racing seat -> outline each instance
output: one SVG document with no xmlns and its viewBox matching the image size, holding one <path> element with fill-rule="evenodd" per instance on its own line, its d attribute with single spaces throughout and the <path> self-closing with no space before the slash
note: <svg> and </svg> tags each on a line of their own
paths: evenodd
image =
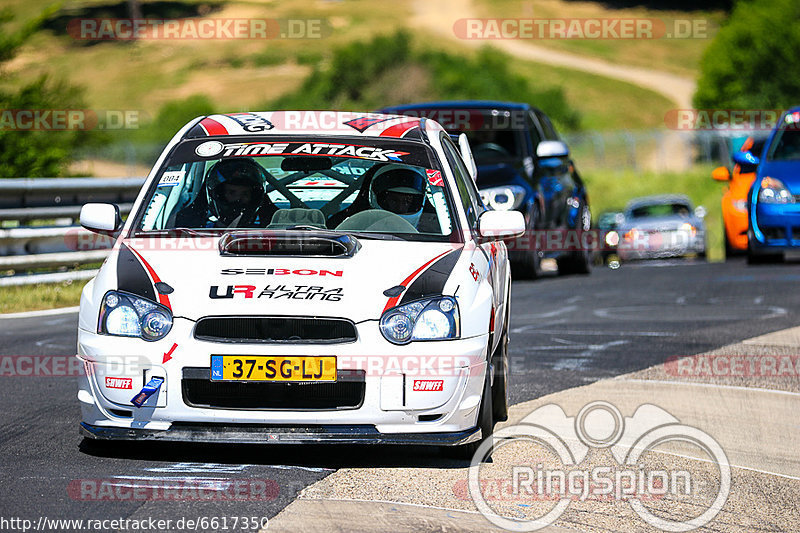
<svg viewBox="0 0 800 533">
<path fill-rule="evenodd" d="M 326 221 L 324 213 L 317 209 L 294 208 L 288 209 L 280 209 L 274 213 L 267 229 L 283 229 L 295 226 L 309 226 L 318 227 L 322 229 L 326 228 Z"/>
<path fill-rule="evenodd" d="M 360 212 L 348 218 L 336 227 L 335 230 L 352 231 L 366 231 L 396 233 L 418 233 L 417 229 L 410 223 L 401 217 L 391 212 L 378 209 L 372 209 Z"/>
</svg>

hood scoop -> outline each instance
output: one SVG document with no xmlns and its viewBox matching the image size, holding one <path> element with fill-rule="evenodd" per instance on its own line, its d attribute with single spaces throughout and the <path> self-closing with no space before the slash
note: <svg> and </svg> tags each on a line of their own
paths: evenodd
<svg viewBox="0 0 800 533">
<path fill-rule="evenodd" d="M 359 241 L 351 235 L 322 231 L 247 231 L 229 232 L 222 237 L 219 242 L 220 256 L 266 256 L 293 257 L 352 257 L 361 247 Z"/>
</svg>

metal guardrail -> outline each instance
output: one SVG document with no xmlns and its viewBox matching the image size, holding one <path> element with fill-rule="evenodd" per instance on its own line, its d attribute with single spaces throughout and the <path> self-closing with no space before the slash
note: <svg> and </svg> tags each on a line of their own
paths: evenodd
<svg viewBox="0 0 800 533">
<path fill-rule="evenodd" d="M 21 179 L 0 179 L 0 220 L 6 227 L 0 228 L 0 271 L 10 271 L 12 275 L 0 276 L 0 286 L 24 285 L 89 279 L 96 275 L 97 270 L 76 270 L 55 272 L 51 271 L 104 261 L 110 251 L 114 239 L 100 237 L 73 224 L 78 218 L 82 205 L 91 202 L 116 203 L 124 215 L 128 213 L 145 180 L 144 178 L 25 178 Z M 22 226 L 8 227 L 9 222 L 28 223 L 32 221 L 66 222 L 66 225 Z M 46 271 L 32 274 L 26 272 L 33 269 Z"/>
</svg>

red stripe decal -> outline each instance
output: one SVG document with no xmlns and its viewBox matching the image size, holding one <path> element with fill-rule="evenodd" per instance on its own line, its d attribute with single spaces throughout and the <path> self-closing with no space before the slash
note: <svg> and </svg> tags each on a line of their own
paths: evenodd
<svg viewBox="0 0 800 533">
<path fill-rule="evenodd" d="M 205 118 L 199 123 L 206 131 L 210 135 L 227 135 L 228 133 L 225 127 L 221 124 L 215 120 L 210 118 Z"/>
<path fill-rule="evenodd" d="M 405 136 L 403 135 L 420 124 L 418 120 L 417 121 L 407 122 L 395 125 L 388 128 L 381 133 L 380 136 L 393 137 L 399 138 Z"/>
<path fill-rule="evenodd" d="M 413 280 L 426 268 L 435 261 L 448 253 L 453 250 L 449 250 L 442 253 L 431 259 L 424 264 L 416 270 L 404 280 L 399 284 L 407 288 L 408 288 Z M 396 305 L 402 295 L 402 292 L 400 295 L 390 298 L 387 303 L 383 311 L 385 312 Z"/>
<path fill-rule="evenodd" d="M 159 277 L 149 263 L 135 250 L 130 247 L 129 248 L 140 260 L 147 270 L 154 284 L 161 282 Z M 159 299 L 159 303 L 163 305 L 172 310 L 169 299 L 168 295 L 162 294 L 154 287 L 154 289 Z"/>
</svg>

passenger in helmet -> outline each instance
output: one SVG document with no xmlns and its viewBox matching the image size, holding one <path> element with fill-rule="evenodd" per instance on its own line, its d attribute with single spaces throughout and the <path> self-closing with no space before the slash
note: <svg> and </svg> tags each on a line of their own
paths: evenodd
<svg viewBox="0 0 800 533">
<path fill-rule="evenodd" d="M 276 208 L 266 195 L 266 171 L 253 160 L 245 158 L 221 160 L 213 165 L 207 173 L 204 185 L 205 194 L 177 216 L 176 223 L 182 227 L 264 227 L 269 221 Z"/>
<path fill-rule="evenodd" d="M 378 171 L 372 179 L 370 195 L 370 204 L 372 208 L 389 211 L 403 218 L 416 227 L 423 210 L 426 190 L 425 179 L 422 173 L 410 167 L 393 164 L 389 164 Z"/>
</svg>

